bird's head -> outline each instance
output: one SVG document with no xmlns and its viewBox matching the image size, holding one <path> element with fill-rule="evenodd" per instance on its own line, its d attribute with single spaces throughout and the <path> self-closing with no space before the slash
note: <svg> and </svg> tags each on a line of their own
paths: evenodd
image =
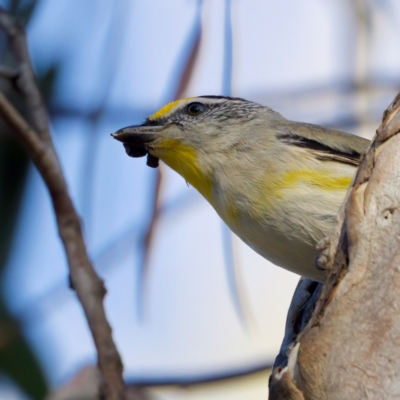
<svg viewBox="0 0 400 400">
<path fill-rule="evenodd" d="M 213 171 L 228 155 L 230 149 L 235 149 L 247 143 L 250 137 L 244 133 L 259 123 L 257 116 L 267 110 L 272 113 L 273 111 L 256 103 L 242 99 L 218 96 L 201 96 L 177 100 L 166 105 L 149 117 L 142 125 L 129 126 L 119 130 L 113 134 L 114 138 L 124 143 L 127 154 L 133 157 L 142 157 L 148 154 L 148 166 L 157 167 L 159 158 L 181 175 L 210 201 Z"/>
</svg>

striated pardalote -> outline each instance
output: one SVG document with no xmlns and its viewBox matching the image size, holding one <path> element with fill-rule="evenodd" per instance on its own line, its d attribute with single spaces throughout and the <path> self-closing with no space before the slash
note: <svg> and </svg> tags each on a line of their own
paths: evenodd
<svg viewBox="0 0 400 400">
<path fill-rule="evenodd" d="M 315 280 L 324 281 L 325 273 L 314 266 L 317 242 L 330 234 L 338 211 L 362 155 L 366 150 L 370 141 L 347 133 L 310 124 L 289 121 L 268 107 L 239 98 L 216 96 L 202 96 L 178 100 L 168 104 L 152 115 L 141 125 L 130 126 L 117 131 L 112 137 L 124 143 L 127 154 L 133 157 L 148 156 L 148 165 L 157 167 L 159 158 L 179 174 L 202 194 L 234 233 L 258 253 L 276 265 Z"/>
</svg>

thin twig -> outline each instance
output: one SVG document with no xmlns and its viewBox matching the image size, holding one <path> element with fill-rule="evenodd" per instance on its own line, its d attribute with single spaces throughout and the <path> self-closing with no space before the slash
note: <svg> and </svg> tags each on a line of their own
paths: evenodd
<svg viewBox="0 0 400 400">
<path fill-rule="evenodd" d="M 4 31 L 8 38 L 10 46 L 16 59 L 19 73 L 15 83 L 24 96 L 30 111 L 34 126 L 42 139 L 51 143 L 51 138 L 47 111 L 36 83 L 35 75 L 31 63 L 25 33 L 23 29 L 18 22 L 11 17 L 5 10 L 0 7 L 0 29 Z"/>
<path fill-rule="evenodd" d="M 227 272 L 227 279 L 231 296 L 233 301 L 234 308 L 241 322 L 245 328 L 249 328 L 249 322 L 254 319 L 251 316 L 250 309 L 244 288 L 240 278 L 240 265 L 237 257 L 235 253 L 235 248 L 233 238 L 233 234 L 226 225 L 222 222 L 223 253 L 224 252 L 225 265 Z M 225 0 L 224 35 L 224 55 L 222 79 L 222 95 L 228 96 L 232 96 L 233 64 L 233 37 L 232 14 L 232 4 L 231 0 Z"/>
<path fill-rule="evenodd" d="M 149 263 L 152 246 L 155 234 L 157 230 L 161 214 L 162 182 L 163 184 L 162 166 L 160 165 L 157 169 L 154 185 L 153 195 L 151 200 L 152 206 L 152 213 L 148 224 L 143 233 L 143 252 L 142 261 L 140 267 L 140 277 L 139 284 L 143 286 L 138 290 L 138 313 L 140 317 L 144 315 L 146 289 L 147 285 L 147 278 L 150 267 Z M 195 35 L 190 52 L 185 64 L 178 82 L 173 100 L 176 100 L 183 96 L 188 87 L 193 75 L 199 53 L 202 34 L 202 30 L 200 18 L 202 6 L 202 2 L 199 0 L 197 11 L 198 15 L 194 25 Z"/>
<path fill-rule="evenodd" d="M 0 93 L 0 115 L 9 126 L 30 156 L 41 174 L 49 190 L 56 216 L 59 233 L 66 251 L 72 284 L 83 307 L 94 340 L 98 355 L 98 363 L 104 379 L 103 395 L 106 400 L 124 400 L 124 384 L 122 376 L 123 369 L 121 359 L 113 340 L 111 328 L 107 320 L 102 302 L 106 292 L 103 282 L 97 275 L 88 257 L 81 230 L 80 219 L 72 203 L 61 167 L 51 139 L 46 110 L 35 82 L 35 78 L 30 62 L 24 32 L 13 19 L 0 9 L 0 28 L 6 31 L 16 55 L 20 75 L 18 79 L 18 85 L 29 106 L 36 129 L 31 127 L 4 95 Z"/>
<path fill-rule="evenodd" d="M 86 135 L 81 180 L 81 206 L 82 214 L 85 219 L 85 226 L 87 241 L 92 237 L 92 215 L 95 191 L 93 186 L 95 182 L 95 178 L 97 171 L 101 137 L 99 134 L 99 126 L 103 121 L 104 115 L 108 106 L 110 96 L 115 80 L 118 75 L 118 68 L 123 64 L 122 59 L 124 46 L 123 45 L 123 39 L 127 37 L 126 30 L 129 25 L 129 21 L 131 2 L 110 2 L 110 9 L 106 11 L 108 15 L 108 25 L 103 42 L 103 49 L 102 56 L 99 58 L 98 65 L 102 65 L 101 84 L 96 89 L 97 107 L 86 117 L 90 125 Z M 94 30 L 96 36 L 99 33 Z"/>
<path fill-rule="evenodd" d="M 142 244 L 143 242 L 142 253 L 142 262 L 140 266 L 140 276 L 139 285 L 141 285 L 138 289 L 139 296 L 138 301 L 138 315 L 141 319 L 145 316 L 145 312 L 147 285 L 148 284 L 147 280 L 150 264 L 149 265 L 151 248 L 161 214 L 161 202 L 163 178 L 162 167 L 160 164 L 156 171 L 156 175 L 153 189 L 154 191 L 151 200 L 151 216 L 148 225 L 143 233 Z"/>
</svg>

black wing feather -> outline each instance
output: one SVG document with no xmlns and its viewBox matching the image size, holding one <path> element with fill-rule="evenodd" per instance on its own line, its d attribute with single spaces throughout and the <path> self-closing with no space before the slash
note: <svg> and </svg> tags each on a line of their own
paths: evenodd
<svg viewBox="0 0 400 400">
<path fill-rule="evenodd" d="M 316 153 L 316 157 L 323 160 L 333 160 L 354 165 L 358 165 L 369 144 L 368 140 L 357 136 L 327 128 L 323 128 L 316 125 L 301 123 L 297 123 L 293 125 L 295 128 L 277 136 L 278 139 L 290 145 L 309 149 Z"/>
</svg>

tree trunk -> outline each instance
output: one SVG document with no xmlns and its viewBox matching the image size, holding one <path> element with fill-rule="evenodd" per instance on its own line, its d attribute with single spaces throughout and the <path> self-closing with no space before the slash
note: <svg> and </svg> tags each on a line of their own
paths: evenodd
<svg viewBox="0 0 400 400">
<path fill-rule="evenodd" d="M 289 313 L 284 342 L 270 381 L 270 399 L 340 400 L 349 399 L 400 399 L 400 172 L 400 93 L 384 114 L 382 123 L 360 167 L 341 210 L 329 250 L 330 257 L 327 266 L 330 272 L 324 285 L 314 283 L 309 280 L 301 280 L 295 293 Z"/>
</svg>

